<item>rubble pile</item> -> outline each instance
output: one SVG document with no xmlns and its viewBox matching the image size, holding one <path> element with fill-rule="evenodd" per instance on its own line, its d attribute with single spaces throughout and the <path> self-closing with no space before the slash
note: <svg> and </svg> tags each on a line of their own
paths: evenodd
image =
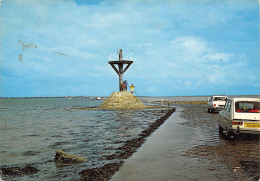
<svg viewBox="0 0 260 181">
<path fill-rule="evenodd" d="M 122 91 L 120 92 L 114 92 L 100 105 L 100 109 L 137 109 L 142 109 L 147 107 L 139 100 L 139 99 L 129 92 L 127 91 Z"/>
</svg>

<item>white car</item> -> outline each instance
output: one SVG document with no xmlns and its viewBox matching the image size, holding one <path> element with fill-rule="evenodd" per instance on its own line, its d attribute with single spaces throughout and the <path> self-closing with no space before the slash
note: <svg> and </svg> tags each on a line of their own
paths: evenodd
<svg viewBox="0 0 260 181">
<path fill-rule="evenodd" d="M 225 139 L 230 139 L 230 137 L 235 136 L 242 133 L 249 134 L 260 134 L 260 99 L 258 98 L 228 98 L 226 102 L 226 104 L 224 110 L 220 111 L 219 114 L 218 122 L 219 126 L 219 134 Z"/>
<path fill-rule="evenodd" d="M 226 102 L 226 99 L 229 97 L 225 96 L 218 96 L 217 95 L 210 97 L 208 100 L 208 112 L 211 112 L 223 110 Z"/>
</svg>

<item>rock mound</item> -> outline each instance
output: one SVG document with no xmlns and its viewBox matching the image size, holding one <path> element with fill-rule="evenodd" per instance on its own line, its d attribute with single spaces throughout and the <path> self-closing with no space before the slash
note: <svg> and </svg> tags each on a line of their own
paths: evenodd
<svg viewBox="0 0 260 181">
<path fill-rule="evenodd" d="M 123 91 L 119 92 L 113 92 L 100 106 L 101 109 L 141 109 L 146 107 L 141 101 L 132 94 L 130 92 L 126 91 Z"/>
<path fill-rule="evenodd" d="M 64 152 L 64 151 L 57 150 L 56 153 L 54 161 L 57 163 L 66 164 L 77 163 L 84 162 L 86 159 L 85 158 L 74 155 L 69 154 Z"/>
</svg>

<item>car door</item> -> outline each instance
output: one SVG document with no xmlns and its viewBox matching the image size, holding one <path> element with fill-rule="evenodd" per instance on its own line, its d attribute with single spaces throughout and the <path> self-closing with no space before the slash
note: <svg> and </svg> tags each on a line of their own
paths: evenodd
<svg viewBox="0 0 260 181">
<path fill-rule="evenodd" d="M 227 108 L 227 104 L 226 104 L 223 110 L 219 112 L 219 117 L 218 122 L 221 127 L 224 128 L 225 126 L 224 122 L 226 114 Z"/>
<path fill-rule="evenodd" d="M 231 118 L 231 101 L 232 100 L 228 99 L 225 105 L 225 107 L 223 111 L 221 111 L 220 115 L 220 119 L 219 123 L 223 129 L 226 129 L 226 126 L 227 128 Z"/>
<path fill-rule="evenodd" d="M 211 108 L 212 106 L 212 101 L 213 97 L 209 97 L 211 98 L 208 100 L 208 107 Z"/>
</svg>

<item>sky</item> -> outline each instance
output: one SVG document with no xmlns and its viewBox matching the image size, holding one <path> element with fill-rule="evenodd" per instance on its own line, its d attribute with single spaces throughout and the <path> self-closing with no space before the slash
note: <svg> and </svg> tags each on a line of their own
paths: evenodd
<svg viewBox="0 0 260 181">
<path fill-rule="evenodd" d="M 1 0 L 0 11 L 0 48 L 1 97 L 29 97 L 76 96 L 108 96 L 119 89 L 118 75 L 108 63 L 110 54 L 114 55 L 110 60 L 117 60 L 117 49 L 123 49 L 123 58 L 129 60 L 132 52 L 133 63 L 125 73 L 123 78 L 130 84 L 134 84 L 136 93 L 142 96 L 197 96 L 222 94 L 227 95 L 260 95 L 259 28 L 259 2 L 254 0 L 123 0 L 11 0 Z"/>
</svg>

